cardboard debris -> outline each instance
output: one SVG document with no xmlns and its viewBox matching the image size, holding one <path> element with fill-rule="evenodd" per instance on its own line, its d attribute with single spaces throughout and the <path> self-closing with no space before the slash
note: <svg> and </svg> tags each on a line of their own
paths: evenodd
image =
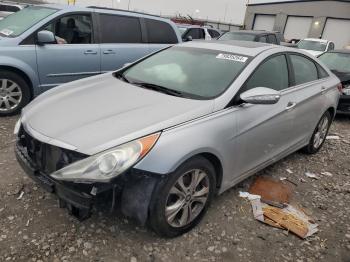
<svg viewBox="0 0 350 262">
<path fill-rule="evenodd" d="M 283 204 L 285 203 L 289 203 L 290 198 L 292 193 L 292 189 L 289 184 L 282 183 L 279 181 L 277 181 L 268 177 L 258 177 L 249 188 L 249 193 L 252 194 L 261 196 L 262 201 L 266 203 L 267 202 L 271 202 Z"/>
<path fill-rule="evenodd" d="M 239 196 L 247 199 L 250 201 L 255 219 L 271 226 L 282 229 L 285 229 L 295 234 L 301 238 L 306 238 L 312 235 L 318 231 L 318 225 L 314 223 L 312 219 L 302 210 L 298 209 L 287 203 L 289 202 L 292 192 L 290 187 L 280 181 L 276 181 L 270 178 L 259 177 L 251 186 L 249 192 L 239 192 Z M 278 204 L 283 206 L 277 208 Z"/>
</svg>

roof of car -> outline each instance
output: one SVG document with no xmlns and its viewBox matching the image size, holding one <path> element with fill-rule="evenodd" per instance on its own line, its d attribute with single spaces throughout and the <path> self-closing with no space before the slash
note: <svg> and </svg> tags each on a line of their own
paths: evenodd
<svg viewBox="0 0 350 262">
<path fill-rule="evenodd" d="M 274 48 L 278 48 L 280 46 L 263 43 L 250 41 L 224 40 L 213 40 L 211 41 L 192 41 L 183 43 L 178 46 L 181 46 L 206 49 L 222 51 L 250 56 L 255 56 L 264 51 L 270 49 Z"/>
</svg>

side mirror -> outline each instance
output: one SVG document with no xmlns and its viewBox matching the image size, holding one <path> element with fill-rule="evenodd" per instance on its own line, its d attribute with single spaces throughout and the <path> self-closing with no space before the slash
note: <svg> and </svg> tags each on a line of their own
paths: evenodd
<svg viewBox="0 0 350 262">
<path fill-rule="evenodd" d="M 39 45 L 50 44 L 56 43 L 56 39 L 53 33 L 49 31 L 45 30 L 41 31 L 40 30 L 37 34 L 37 42 Z"/>
<path fill-rule="evenodd" d="M 184 42 L 188 42 L 193 40 L 192 36 L 188 36 L 183 39 Z"/>
<path fill-rule="evenodd" d="M 240 95 L 241 99 L 247 103 L 254 104 L 276 104 L 279 100 L 281 96 L 280 92 L 269 88 L 261 87 L 257 87 L 244 92 Z"/>
</svg>

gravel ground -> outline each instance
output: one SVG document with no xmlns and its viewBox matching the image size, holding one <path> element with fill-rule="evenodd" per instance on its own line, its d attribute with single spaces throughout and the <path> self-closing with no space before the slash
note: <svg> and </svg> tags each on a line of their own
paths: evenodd
<svg viewBox="0 0 350 262">
<path fill-rule="evenodd" d="M 332 127 L 330 133 L 340 135 L 340 140 L 327 140 L 322 150 L 314 156 L 307 156 L 300 153 L 296 153 L 257 174 L 277 178 L 284 176 L 297 183 L 294 194 L 294 201 L 307 210 L 319 225 L 320 232 L 306 240 L 302 240 L 286 231 L 273 228 L 254 220 L 249 202 L 238 197 L 238 191 L 246 190 L 254 177 L 248 179 L 215 199 L 203 221 L 193 231 L 174 239 L 161 239 L 149 230 L 125 219 L 118 211 L 111 213 L 107 212 L 94 214 L 91 218 L 83 222 L 79 222 L 67 214 L 66 210 L 58 208 L 56 197 L 46 192 L 25 176 L 16 161 L 13 150 L 14 137 L 12 131 L 17 117 L 0 119 L 0 261 L 157 261 L 328 261 L 350 262 L 350 118 L 338 117 Z M 332 172 L 332 177 L 320 175 L 320 180 L 313 180 L 303 175 L 307 171 L 319 174 L 323 171 Z M 291 169 L 294 174 L 289 174 L 285 169 Z M 18 198 L 23 190 L 22 199 Z"/>
</svg>

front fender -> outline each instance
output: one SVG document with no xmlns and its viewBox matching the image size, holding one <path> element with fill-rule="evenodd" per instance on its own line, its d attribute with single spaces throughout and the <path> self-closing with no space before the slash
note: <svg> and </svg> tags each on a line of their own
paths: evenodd
<svg viewBox="0 0 350 262">
<path fill-rule="evenodd" d="M 20 71 L 28 77 L 31 82 L 33 89 L 33 95 L 34 97 L 41 93 L 40 84 L 40 83 L 36 69 L 37 69 L 36 65 L 36 58 L 34 58 L 35 60 L 33 61 L 26 61 L 26 62 L 21 59 L 7 56 L 0 56 L 0 67 L 5 67 L 10 69 L 18 70 Z"/>
</svg>

